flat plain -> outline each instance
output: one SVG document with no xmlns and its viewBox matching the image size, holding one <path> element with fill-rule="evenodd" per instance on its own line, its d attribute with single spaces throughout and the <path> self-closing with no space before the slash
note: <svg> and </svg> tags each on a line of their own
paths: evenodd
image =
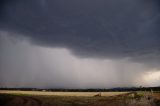
<svg viewBox="0 0 160 106">
<path fill-rule="evenodd" d="M 0 91 L 0 106 L 160 106 L 160 93 L 155 93 L 151 94 L 150 92 L 101 92 L 101 95 L 99 96 L 94 96 L 100 93 L 98 92 L 57 92 L 37 91 L 16 91 L 2 90 L 4 91 Z"/>
<path fill-rule="evenodd" d="M 8 90 L 0 90 L 0 94 L 15 94 L 30 95 L 38 95 L 53 96 L 89 96 L 90 97 L 95 95 L 99 93 L 100 93 L 100 92 L 54 92 L 40 91 L 18 91 L 14 90 L 16 91 L 12 90 L 14 91 L 10 90 L 12 91 Z M 127 92 L 101 92 L 101 94 L 101 96 L 114 96 L 129 93 Z"/>
</svg>

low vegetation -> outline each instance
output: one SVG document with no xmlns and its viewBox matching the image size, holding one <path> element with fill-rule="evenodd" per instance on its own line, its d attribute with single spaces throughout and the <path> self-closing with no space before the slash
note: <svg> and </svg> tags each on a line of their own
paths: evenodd
<svg viewBox="0 0 160 106">
<path fill-rule="evenodd" d="M 155 93 L 153 94 L 141 92 L 104 92 L 100 93 L 92 92 L 87 92 L 89 93 L 83 92 L 52 92 L 53 94 L 47 95 L 38 95 L 39 92 L 36 92 L 36 94 L 26 94 L 29 92 L 23 91 L 24 93 L 9 93 L 4 92 L 3 94 L 1 91 L 0 96 L 0 106 L 160 106 L 160 93 Z M 40 92 L 42 93 L 46 94 L 47 93 L 51 93 L 51 92 Z M 57 94 L 60 93 L 59 95 L 52 95 L 55 94 Z M 33 90 L 32 93 L 34 93 Z M 99 96 L 94 96 L 97 95 Z"/>
</svg>

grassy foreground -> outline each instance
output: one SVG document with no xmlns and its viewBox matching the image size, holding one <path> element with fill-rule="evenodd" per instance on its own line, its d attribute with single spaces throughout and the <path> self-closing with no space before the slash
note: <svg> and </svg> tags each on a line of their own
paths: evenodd
<svg viewBox="0 0 160 106">
<path fill-rule="evenodd" d="M 38 95 L 32 94 L 26 94 L 29 92 L 23 91 L 25 93 L 2 93 L 1 91 L 0 96 L 0 106 L 160 106 L 160 93 L 153 93 L 155 94 L 151 96 L 149 93 L 146 95 L 143 93 L 121 93 L 117 92 L 117 95 L 115 91 L 112 95 L 112 92 L 108 92 L 109 95 L 107 97 L 107 93 L 102 93 L 102 96 L 96 97 L 92 95 L 96 94 L 91 92 L 86 93 L 78 92 L 61 92 L 60 94 L 62 95 L 55 96 L 57 95 L 42 95 L 36 94 Z M 51 92 L 53 93 L 57 93 L 59 92 Z M 48 92 L 43 92 L 46 93 Z M 106 95 L 105 97 L 104 94 Z M 43 93 L 42 91 L 41 93 Z M 63 95 L 61 94 L 63 93 Z M 91 95 L 88 95 L 89 94 Z M 78 95 L 80 96 L 77 96 Z"/>
</svg>

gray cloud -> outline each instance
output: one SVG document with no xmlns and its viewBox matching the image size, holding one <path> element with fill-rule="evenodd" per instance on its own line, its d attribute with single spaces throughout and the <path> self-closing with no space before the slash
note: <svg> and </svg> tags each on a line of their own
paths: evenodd
<svg viewBox="0 0 160 106">
<path fill-rule="evenodd" d="M 68 0 L 1 0 L 0 3 L 0 67 L 0 85 L 5 86 L 26 86 L 47 87 L 110 87 L 121 86 L 146 85 L 144 81 L 142 80 L 145 73 L 159 70 L 160 50 L 160 7 L 159 9 L 160 4 L 159 0 Z M 88 80 L 88 74 L 91 74 L 91 78 Z M 83 68 L 76 64 L 80 64 L 85 67 Z M 61 61 L 60 57 L 64 57 Z M 20 76 L 20 79 L 15 77 Z M 94 70 L 90 67 L 96 68 Z M 111 62 L 107 62 L 108 59 Z M 7 76 L 10 76 L 9 80 Z M 150 82 L 149 85 L 153 85 Z"/>
<path fill-rule="evenodd" d="M 74 54 L 84 57 L 92 56 L 105 57 L 125 57 L 129 56 L 134 57 L 151 54 L 155 54 L 159 55 L 160 39 L 160 33 L 159 29 L 160 25 L 160 17 L 159 0 L 123 0 L 119 1 L 115 0 L 103 0 L 99 1 L 95 0 L 69 0 L 71 1 L 62 0 L 14 0 L 14 3 L 12 0 L 2 1 L 1 17 L 0 24 L 1 29 L 18 33 L 22 34 L 21 35 L 29 37 L 33 43 L 43 46 L 66 47 L 72 50 Z"/>
</svg>

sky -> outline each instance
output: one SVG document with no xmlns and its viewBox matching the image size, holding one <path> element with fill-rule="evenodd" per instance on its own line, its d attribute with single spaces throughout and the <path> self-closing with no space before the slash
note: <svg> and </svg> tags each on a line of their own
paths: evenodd
<svg viewBox="0 0 160 106">
<path fill-rule="evenodd" d="M 1 0 L 0 3 L 0 87 L 22 87 L 45 88 L 104 88 L 144 86 L 160 86 L 160 8 L 160 4 L 159 0 L 66 0 Z"/>
</svg>

